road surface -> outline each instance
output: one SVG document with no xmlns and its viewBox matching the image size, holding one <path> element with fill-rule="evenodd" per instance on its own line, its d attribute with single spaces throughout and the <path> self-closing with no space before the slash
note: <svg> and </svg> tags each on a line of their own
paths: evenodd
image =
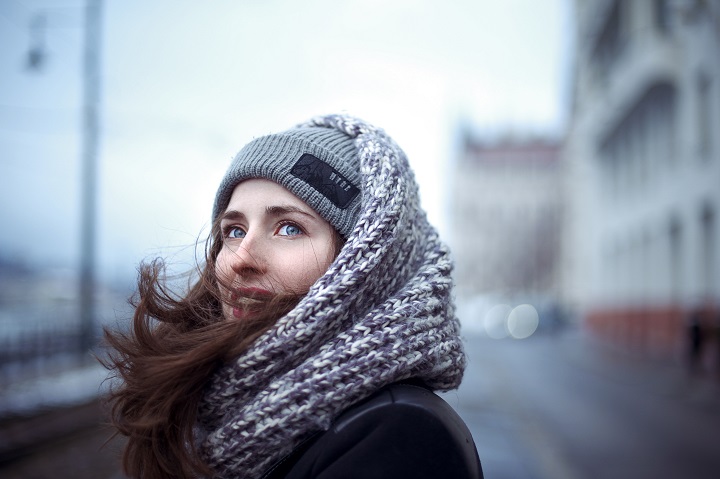
<svg viewBox="0 0 720 479">
<path fill-rule="evenodd" d="M 495 340 L 476 337 L 467 339 L 468 368 L 461 390 L 444 394 L 445 399 L 459 411 L 469 425 L 477 444 L 486 478 L 493 479 L 527 478 L 531 479 L 680 478 L 707 479 L 720 477 L 720 381 L 708 375 L 692 376 L 685 370 L 670 363 L 634 356 L 595 342 L 574 330 L 553 335 L 539 335 L 523 340 Z"/>
<path fill-rule="evenodd" d="M 442 395 L 465 418 L 476 440 L 486 479 L 671 479 L 715 479 L 720 476 L 720 381 L 713 376 L 692 377 L 684 369 L 631 356 L 593 342 L 577 332 L 572 331 L 553 335 L 537 335 L 525 340 L 496 340 L 473 337 L 467 339 L 468 367 L 461 390 Z M 120 440 L 102 447 L 110 431 L 99 423 L 101 416 L 97 414 L 96 423 L 29 451 L 27 455 L 0 465 L 0 477 L 7 479 L 32 478 L 119 479 Z"/>
</svg>

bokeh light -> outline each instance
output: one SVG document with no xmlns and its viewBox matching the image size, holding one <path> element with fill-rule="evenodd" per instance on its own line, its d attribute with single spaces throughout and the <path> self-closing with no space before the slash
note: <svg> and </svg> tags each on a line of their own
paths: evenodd
<svg viewBox="0 0 720 479">
<path fill-rule="evenodd" d="M 485 316 L 484 321 L 485 331 L 490 338 L 497 339 L 502 339 L 508 336 L 507 322 L 508 316 L 512 310 L 511 306 L 504 304 L 497 304 L 488 310 Z"/>
<path fill-rule="evenodd" d="M 529 304 L 522 304 L 512 309 L 507 318 L 507 329 L 510 335 L 516 339 L 524 339 L 529 337 L 536 331 L 539 324 L 539 315 L 535 307 Z"/>
</svg>

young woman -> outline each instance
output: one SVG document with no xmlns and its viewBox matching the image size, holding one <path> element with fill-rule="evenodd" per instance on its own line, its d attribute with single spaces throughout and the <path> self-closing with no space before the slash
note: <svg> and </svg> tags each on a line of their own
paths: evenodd
<svg viewBox="0 0 720 479">
<path fill-rule="evenodd" d="M 114 351 L 109 363 L 121 380 L 112 394 L 113 423 L 127 439 L 123 465 L 128 476 L 143 478 L 211 477 L 226 478 L 482 478 L 478 455 L 468 429 L 456 413 L 432 391 L 457 388 L 466 365 L 451 296 L 451 260 L 420 206 L 416 183 L 403 151 L 381 130 L 351 117 L 333 115 L 317 118 L 288 131 L 257 138 L 238 153 L 218 188 L 213 210 L 213 229 L 199 278 L 183 295 L 173 295 L 163 283 L 163 262 L 141 266 L 138 297 L 131 332 L 105 334 Z"/>
</svg>

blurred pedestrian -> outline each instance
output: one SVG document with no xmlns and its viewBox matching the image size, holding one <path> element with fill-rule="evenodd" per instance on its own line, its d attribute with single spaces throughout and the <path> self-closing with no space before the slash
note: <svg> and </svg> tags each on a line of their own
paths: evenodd
<svg viewBox="0 0 720 479">
<path fill-rule="evenodd" d="M 715 304 L 713 308 L 714 326 L 715 352 L 716 356 L 715 357 L 716 376 L 720 377 L 720 308 L 719 310 Z"/>
<path fill-rule="evenodd" d="M 254 139 L 238 153 L 218 188 L 212 213 L 213 225 L 199 277 L 184 294 L 174 294 L 164 280 L 164 264 L 160 259 L 141 266 L 131 333 L 105 332 L 114 352 L 108 362 L 122 381 L 111 393 L 113 422 L 120 433 L 128 437 L 123 466 L 130 477 L 157 478 L 210 476 L 228 478 L 341 478 L 477 478 L 483 475 L 470 433 L 455 411 L 432 391 L 457 388 L 466 365 L 452 299 L 450 255 L 419 205 L 418 189 L 404 153 L 383 131 L 352 117 L 330 115 L 317 118 L 294 129 Z"/>
<path fill-rule="evenodd" d="M 702 322 L 703 314 L 702 309 L 698 307 L 693 309 L 690 313 L 687 328 L 688 366 L 691 373 L 696 373 L 700 372 L 702 365 L 703 348 L 705 339 L 704 334 L 704 330 Z"/>
</svg>

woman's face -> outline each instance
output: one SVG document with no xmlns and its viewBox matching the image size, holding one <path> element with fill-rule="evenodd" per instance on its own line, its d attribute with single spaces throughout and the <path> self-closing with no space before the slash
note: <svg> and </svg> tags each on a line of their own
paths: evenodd
<svg viewBox="0 0 720 479">
<path fill-rule="evenodd" d="M 278 184 L 266 179 L 248 179 L 236 186 L 220 223 L 223 245 L 216 259 L 215 271 L 220 281 L 223 297 L 223 314 L 226 319 L 245 319 L 257 313 L 252 306 L 241 307 L 244 299 L 251 298 L 246 304 L 257 304 L 252 301 L 267 299 L 278 293 L 305 294 L 313 283 L 325 272 L 334 259 L 335 252 L 333 227 L 300 199 Z"/>
</svg>

